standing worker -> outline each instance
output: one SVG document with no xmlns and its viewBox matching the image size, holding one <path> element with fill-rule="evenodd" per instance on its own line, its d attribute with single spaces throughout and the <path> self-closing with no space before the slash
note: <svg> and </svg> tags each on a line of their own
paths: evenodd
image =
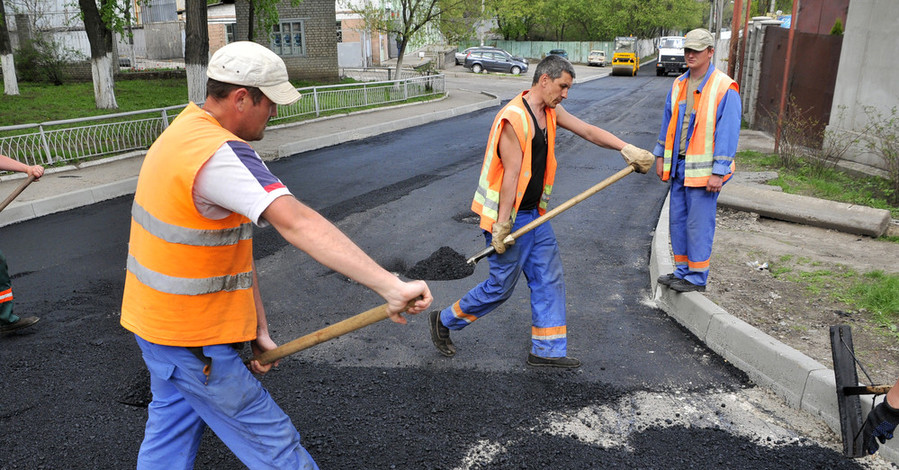
<svg viewBox="0 0 899 470">
<path fill-rule="evenodd" d="M 39 321 L 39 317 L 34 316 L 20 317 L 13 313 L 14 300 L 11 285 L 6 258 L 0 250 L 0 333 L 10 332 L 31 326 Z M 25 173 L 30 177 L 37 179 L 43 175 L 44 169 L 41 165 L 34 165 L 30 166 L 6 156 L 0 154 L 0 171 L 15 171 Z"/>
<path fill-rule="evenodd" d="M 492 311 L 509 298 L 521 274 L 525 275 L 531 294 L 532 322 L 532 348 L 527 360 L 528 365 L 569 368 L 580 367 L 580 361 L 567 356 L 565 289 L 559 249 L 550 223 L 543 223 L 506 246 L 503 241 L 509 234 L 545 213 L 549 197 L 553 189 L 556 166 L 554 148 L 557 124 L 600 147 L 619 150 L 627 163 L 643 174 L 652 166 L 653 157 L 649 152 L 626 143 L 609 132 L 587 123 L 568 113 L 560 104 L 567 96 L 575 75 L 572 65 L 564 58 L 550 54 L 535 69 L 531 88 L 516 96 L 497 115 L 492 126 L 472 210 L 479 214 L 487 245 L 495 247 L 495 253 L 489 256 L 490 270 L 488 279 L 475 287 L 458 301 L 441 311 L 432 311 L 429 318 L 432 341 L 441 354 L 451 358 L 456 351 L 448 330 L 459 330 Z"/>
<path fill-rule="evenodd" d="M 670 239 L 676 268 L 675 272 L 660 276 L 657 282 L 678 292 L 705 291 L 714 236 L 718 195 L 723 185 L 733 173 L 741 122 L 741 103 L 736 82 L 710 64 L 714 51 L 713 37 L 709 31 L 699 28 L 686 33 L 684 44 L 684 53 L 688 71 L 675 79 L 666 101 L 658 142 L 653 152 L 656 157 L 656 172 L 662 181 L 670 181 L 669 222 Z"/>
<path fill-rule="evenodd" d="M 299 432 L 239 357 L 237 346 L 249 340 L 255 355 L 274 348 L 259 291 L 252 250 L 252 225 L 272 225 L 286 240 L 326 266 L 374 290 L 387 301 L 390 319 L 403 324 L 407 302 L 420 297 L 406 313 L 418 314 L 433 301 L 427 285 L 421 281 L 405 282 L 382 268 L 321 215 L 299 202 L 269 170 L 247 141 L 261 140 L 268 120 L 276 115 L 278 105 L 291 104 L 301 96 L 289 82 L 284 61 L 264 46 L 251 42 L 233 42 L 218 50 L 209 61 L 206 103 L 201 108 L 191 102 L 149 149 L 141 170 L 134 199 L 121 324 L 135 334 L 151 376 L 152 400 L 136 468 L 143 469 L 191 469 L 206 425 L 251 469 L 317 469 L 317 465 L 301 445 Z M 252 372 L 263 374 L 273 366 L 250 361 Z"/>
</svg>

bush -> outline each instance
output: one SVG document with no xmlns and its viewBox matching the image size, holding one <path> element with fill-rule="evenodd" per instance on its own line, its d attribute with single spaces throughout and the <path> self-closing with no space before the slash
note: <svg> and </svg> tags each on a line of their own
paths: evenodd
<svg viewBox="0 0 899 470">
<path fill-rule="evenodd" d="M 73 60 L 77 60 L 80 54 L 73 50 L 64 47 L 55 41 L 40 38 L 24 42 L 16 53 L 15 59 L 17 74 L 21 81 L 39 83 L 51 83 L 55 85 L 62 85 L 66 80 L 68 76 L 66 69 Z"/>
</svg>

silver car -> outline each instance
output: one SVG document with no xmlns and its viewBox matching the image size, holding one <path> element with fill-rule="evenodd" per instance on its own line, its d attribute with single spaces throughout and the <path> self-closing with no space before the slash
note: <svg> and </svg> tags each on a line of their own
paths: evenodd
<svg viewBox="0 0 899 470">
<path fill-rule="evenodd" d="M 473 73 L 480 73 L 483 71 L 509 73 L 516 75 L 527 72 L 528 68 L 528 64 L 526 59 L 519 57 L 514 57 L 509 53 L 500 49 L 484 49 L 478 48 L 468 53 L 463 64 L 465 68 L 469 68 Z"/>
<path fill-rule="evenodd" d="M 498 49 L 491 46 L 476 46 L 474 47 L 470 47 L 460 52 L 455 52 L 455 65 L 464 65 L 465 59 L 468 53 L 473 50 L 482 49 Z"/>
</svg>

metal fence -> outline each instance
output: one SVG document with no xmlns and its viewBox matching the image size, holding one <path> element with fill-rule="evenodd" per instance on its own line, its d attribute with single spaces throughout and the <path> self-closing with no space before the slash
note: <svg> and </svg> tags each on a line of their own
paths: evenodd
<svg viewBox="0 0 899 470">
<path fill-rule="evenodd" d="M 186 105 L 99 116 L 12 126 L 0 127 L 0 153 L 27 164 L 48 166 L 72 163 L 148 148 Z M 334 85 L 299 88 L 302 98 L 291 105 L 278 107 L 278 115 L 272 123 L 285 123 L 355 110 L 381 106 L 388 104 L 440 95 L 445 92 L 445 75 L 425 75 L 400 80 L 369 82 L 347 85 Z"/>
</svg>

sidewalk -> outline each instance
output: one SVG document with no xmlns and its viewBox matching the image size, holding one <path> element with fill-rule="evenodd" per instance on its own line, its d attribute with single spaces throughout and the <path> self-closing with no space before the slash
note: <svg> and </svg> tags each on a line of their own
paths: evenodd
<svg viewBox="0 0 899 470">
<path fill-rule="evenodd" d="M 727 313 L 699 293 L 677 294 L 656 285 L 658 275 L 672 271 L 673 265 L 668 248 L 668 210 L 666 201 L 655 231 L 650 262 L 651 286 L 657 305 L 694 334 L 714 351 L 748 374 L 753 381 L 778 393 L 792 407 L 805 410 L 822 419 L 839 435 L 840 431 L 833 371 L 801 353 Z M 269 128 L 264 139 L 252 144 L 266 160 L 270 160 L 439 120 L 499 105 L 500 98 L 476 91 L 454 89 L 439 101 L 368 111 Z M 7 225 L 133 193 L 144 152 L 99 161 L 49 170 L 39 181 L 32 184 L 0 214 L 0 226 Z M 740 150 L 751 149 L 770 152 L 774 141 L 762 132 L 743 130 Z M 785 213 L 796 208 L 794 199 L 784 202 L 770 192 L 764 202 L 771 214 Z M 0 199 L 10 195 L 24 180 L 21 174 L 0 178 Z M 881 447 L 880 456 L 886 460 L 899 464 L 899 438 Z M 816 201 L 819 213 L 840 212 L 838 205 Z M 870 409 L 872 400 L 870 396 L 861 398 L 864 412 Z M 793 222 L 805 223 L 800 217 Z"/>
</svg>

